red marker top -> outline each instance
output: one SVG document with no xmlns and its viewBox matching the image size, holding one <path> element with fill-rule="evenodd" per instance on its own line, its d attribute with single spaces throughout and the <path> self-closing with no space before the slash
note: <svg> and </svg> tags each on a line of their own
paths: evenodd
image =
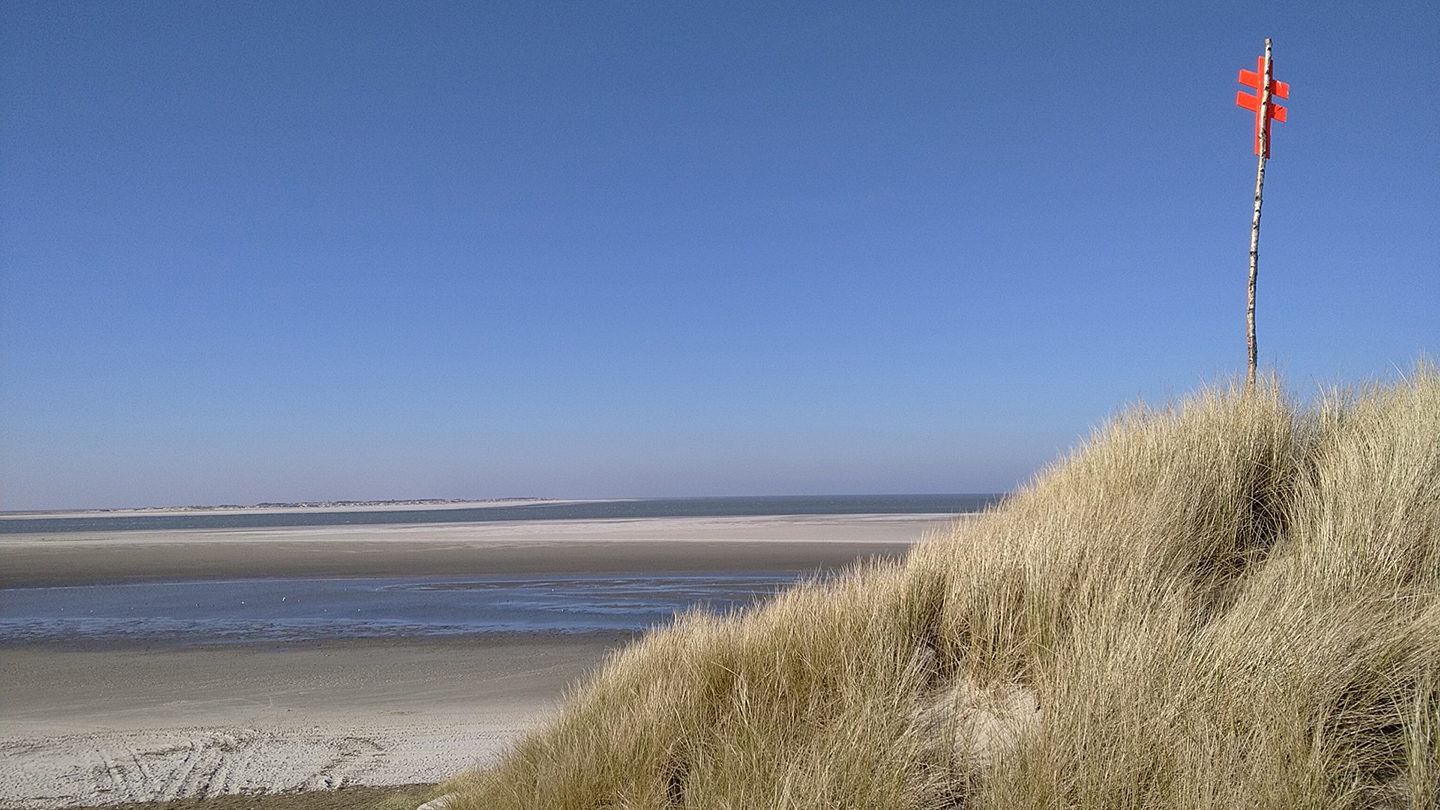
<svg viewBox="0 0 1440 810">
<path fill-rule="evenodd" d="M 1262 148 L 1261 127 L 1261 86 L 1266 72 L 1265 57 L 1261 56 L 1257 58 L 1257 71 L 1241 70 L 1239 74 L 1239 82 L 1256 90 L 1253 94 L 1243 90 L 1237 92 L 1237 105 L 1255 112 L 1256 116 L 1255 131 L 1255 154 L 1259 156 Z M 1273 76 L 1273 57 L 1270 65 L 1272 77 L 1269 86 L 1271 100 L 1263 124 L 1264 128 L 1266 152 L 1265 157 L 1269 158 L 1270 130 L 1270 119 L 1286 122 L 1286 108 L 1274 103 L 1275 98 L 1288 99 L 1289 86 L 1287 82 L 1274 81 Z"/>
</svg>

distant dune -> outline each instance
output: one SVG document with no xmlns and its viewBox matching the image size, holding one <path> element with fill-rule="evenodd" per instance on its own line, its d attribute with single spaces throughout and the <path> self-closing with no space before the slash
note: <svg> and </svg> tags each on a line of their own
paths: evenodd
<svg viewBox="0 0 1440 810">
<path fill-rule="evenodd" d="M 1309 410 L 1293 405 L 1273 379 L 1248 392 L 1233 387 L 1207 391 L 1169 408 L 1131 410 L 1030 486 L 979 518 L 929 538 L 903 562 L 871 564 L 846 577 L 801 587 L 741 617 L 692 616 L 615 654 L 547 726 L 520 741 L 499 764 L 452 779 L 448 810 L 515 808 L 1251 808 L 1440 807 L 1440 373 L 1423 365 L 1403 383 L 1331 396 Z"/>
</svg>

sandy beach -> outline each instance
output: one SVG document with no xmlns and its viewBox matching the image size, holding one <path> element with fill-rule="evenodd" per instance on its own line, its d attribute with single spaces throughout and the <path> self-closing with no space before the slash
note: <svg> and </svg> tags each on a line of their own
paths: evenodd
<svg viewBox="0 0 1440 810">
<path fill-rule="evenodd" d="M 554 709 L 565 690 L 632 634 L 470 636 L 450 639 L 354 640 L 188 647 L 76 644 L 3 644 L 0 648 L 0 808 L 45 808 L 217 794 L 437 781 L 495 754 Z M 676 518 L 133 532 L 0 535 L 0 587 L 16 588 L 191 579 L 271 577 L 484 576 L 527 574 L 791 571 L 833 570 L 870 556 L 897 557 L 925 533 L 952 520 L 941 515 L 847 515 L 843 516 Z"/>
<path fill-rule="evenodd" d="M 626 638 L 571 638 L 368 643 L 351 641 L 289 647 L 152 650 L 99 650 L 5 649 L 0 656 L 0 681 L 3 685 L 3 740 L 0 744 L 0 800 L 7 807 L 52 807 L 238 793 L 438 781 L 498 752 L 509 740 L 546 716 L 565 688 Z"/>
</svg>

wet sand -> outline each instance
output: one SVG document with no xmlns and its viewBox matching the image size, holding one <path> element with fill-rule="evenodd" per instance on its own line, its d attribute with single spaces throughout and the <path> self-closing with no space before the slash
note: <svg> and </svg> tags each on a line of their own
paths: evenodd
<svg viewBox="0 0 1440 810">
<path fill-rule="evenodd" d="M 126 646 L 0 644 L 0 808 L 38 808 L 248 792 L 438 781 L 493 755 L 552 712 L 565 691 L 630 635 L 503 636 L 149 649 Z M 195 531 L 0 535 L 0 586 L 23 587 L 140 581 L 287 576 L 487 576 L 538 573 L 659 573 L 834 570 L 871 556 L 897 557 L 925 533 L 951 521 L 938 515 L 853 515 L 847 516 L 680 518 Z"/>
<path fill-rule="evenodd" d="M 583 573 L 667 573 L 831 570 L 871 556 L 898 557 L 923 533 L 949 522 L 944 515 L 844 515 L 838 516 L 673 518 L 328 527 L 0 535 L 0 588 L 98 584 L 117 582 L 268 577 L 383 576 L 480 576 Z"/>
</svg>

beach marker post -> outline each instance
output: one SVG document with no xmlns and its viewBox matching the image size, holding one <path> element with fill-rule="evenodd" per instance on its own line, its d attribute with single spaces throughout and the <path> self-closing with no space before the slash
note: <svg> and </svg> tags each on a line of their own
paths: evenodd
<svg viewBox="0 0 1440 810">
<path fill-rule="evenodd" d="M 1255 331 L 1255 307 L 1259 233 L 1265 168 L 1270 152 L 1272 119 L 1285 122 L 1287 109 L 1274 103 L 1273 98 L 1288 99 L 1289 83 L 1273 81 L 1272 39 L 1266 37 L 1264 55 L 1257 58 L 1257 71 L 1240 70 L 1239 82 L 1255 90 L 1254 95 L 1242 89 L 1237 94 L 1237 105 L 1255 112 L 1255 153 L 1258 157 L 1251 236 L 1247 314 L 1247 335 L 1248 369 L 1246 381 L 1246 391 L 1254 386 L 1257 369 L 1257 347 Z"/>
</svg>

